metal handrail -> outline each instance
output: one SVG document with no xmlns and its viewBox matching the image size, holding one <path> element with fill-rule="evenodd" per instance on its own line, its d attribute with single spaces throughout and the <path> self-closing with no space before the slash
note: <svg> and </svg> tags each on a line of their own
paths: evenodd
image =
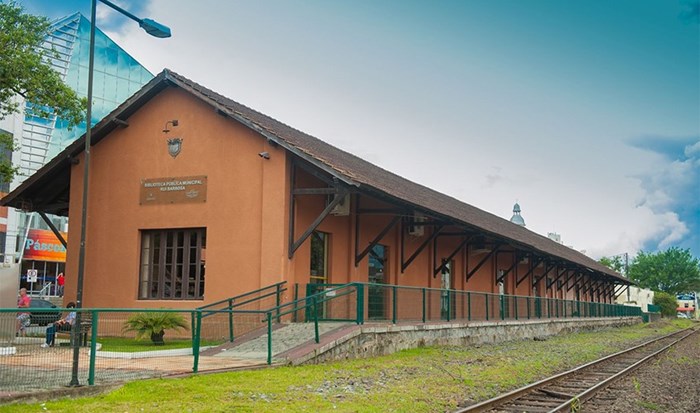
<svg viewBox="0 0 700 413">
<path fill-rule="evenodd" d="M 231 300 L 235 300 L 249 296 L 253 294 L 261 292 L 268 289 L 276 288 L 287 283 L 287 281 L 283 281 L 274 284 L 251 291 L 246 293 L 231 297 L 212 303 L 196 308 L 200 310 L 206 309 L 223 303 L 227 303 Z M 255 301 L 255 299 L 244 302 L 240 305 L 250 302 Z M 286 288 L 283 290 L 286 291 Z"/>
<path fill-rule="evenodd" d="M 481 295 L 491 297 L 516 298 L 517 299 L 538 300 L 546 302 L 551 301 L 565 303 L 579 304 L 583 305 L 584 304 L 588 305 L 592 304 L 597 305 L 611 306 L 613 308 L 623 308 L 630 309 L 634 308 L 639 310 L 639 315 L 641 315 L 641 307 L 631 306 L 627 306 L 622 304 L 612 303 L 606 303 L 590 301 L 569 300 L 547 297 L 543 297 L 519 295 L 514 295 L 494 293 L 479 291 L 474 291 L 450 289 L 446 289 L 427 287 L 405 286 L 391 284 L 369 283 L 358 282 L 352 284 L 361 284 L 366 286 L 386 288 L 395 288 L 401 290 L 414 290 L 419 291 L 423 290 L 427 291 L 448 292 L 463 295 L 468 294 L 472 296 L 477 295 Z"/>
<path fill-rule="evenodd" d="M 283 281 L 232 297 L 228 298 L 197 308 L 199 323 L 204 318 L 221 313 L 227 313 L 228 319 L 229 341 L 233 342 L 235 338 L 234 329 L 234 313 L 243 313 L 247 312 L 233 309 L 247 304 L 257 302 L 269 297 L 276 296 L 276 305 L 279 306 L 282 295 L 288 289 L 283 287 L 287 281 Z M 238 300 L 253 296 L 253 295 L 263 293 L 263 294 L 250 298 L 246 299 L 241 302 L 235 302 Z M 210 308 L 223 304 L 223 308 L 216 310 Z M 258 311 L 252 310 L 247 313 L 257 313 Z"/>
<path fill-rule="evenodd" d="M 308 301 L 320 296 L 318 294 L 325 295 L 327 291 L 322 292 L 302 299 L 297 300 L 294 302 L 299 302 L 304 301 L 308 303 L 306 304 L 278 314 L 275 313 L 275 317 L 280 317 L 284 315 L 290 314 L 296 311 L 302 310 L 314 306 L 314 304 Z M 351 294 L 355 291 L 349 291 L 333 296 L 325 296 L 327 297 L 316 301 L 316 304 L 320 304 L 338 298 Z M 276 308 L 266 311 L 261 312 L 263 313 L 273 313 Z M 354 284 L 348 284 L 344 286 L 354 287 Z M 288 303 L 279 307 L 281 308 L 287 306 Z"/>
<path fill-rule="evenodd" d="M 327 293 L 339 290 L 344 288 L 356 286 L 359 283 L 348 283 L 322 291 L 312 294 L 312 295 L 285 303 L 269 309 L 264 312 L 273 312 L 297 303 L 304 302 L 315 297 L 319 297 L 325 295 L 327 296 Z M 323 301 L 328 301 L 335 297 L 332 297 L 328 300 Z M 304 308 L 303 306 L 299 308 Z"/>
<path fill-rule="evenodd" d="M 46 292 L 47 291 L 51 289 L 49 288 L 53 285 L 52 284 L 51 282 L 46 283 L 44 286 L 39 292 L 39 297 L 44 297 L 48 295 Z"/>
<path fill-rule="evenodd" d="M 282 316 L 301 310 L 308 308 L 313 308 L 312 312 L 314 325 L 314 341 L 319 344 L 320 338 L 318 323 L 319 322 L 317 309 L 319 304 L 329 301 L 351 294 L 355 291 L 358 291 L 362 286 L 358 283 L 349 283 L 321 291 L 297 300 L 282 304 L 270 309 L 265 312 L 266 318 L 260 321 L 267 324 L 267 362 L 270 366 L 273 360 L 272 347 L 273 318 L 279 319 Z M 354 290 L 339 294 L 335 294 L 330 297 L 327 293 L 334 292 L 346 288 L 353 288 Z M 281 309 L 294 305 L 292 309 L 282 312 Z M 362 299 L 357 296 L 358 302 Z M 356 322 L 360 323 L 359 316 Z"/>
</svg>

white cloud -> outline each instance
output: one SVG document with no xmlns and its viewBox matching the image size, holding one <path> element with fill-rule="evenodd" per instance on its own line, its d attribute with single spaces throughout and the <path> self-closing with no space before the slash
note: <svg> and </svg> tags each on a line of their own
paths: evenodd
<svg viewBox="0 0 700 413">
<path fill-rule="evenodd" d="M 554 84 L 547 90 L 518 78 L 483 78 L 469 82 L 470 72 L 451 79 L 449 67 L 436 64 L 428 69 L 446 76 L 443 83 L 419 77 L 407 66 L 394 66 L 388 60 L 367 61 L 365 56 L 381 56 L 387 49 L 380 39 L 364 44 L 362 50 L 348 49 L 341 38 L 332 55 L 326 55 L 324 34 L 312 30 L 327 22 L 279 22 L 287 7 L 282 1 L 265 21 L 254 22 L 246 8 L 227 3 L 208 1 L 182 3 L 173 8 L 169 1 L 159 0 L 151 2 L 142 14 L 169 26 L 173 32 L 172 39 L 153 39 L 134 24 L 126 24 L 111 36 L 154 74 L 166 66 L 210 88 L 412 180 L 431 187 L 507 219 L 517 198 L 529 229 L 542 234 L 553 231 L 560 233 L 565 243 L 594 257 L 636 251 L 655 240 L 661 248 L 677 242 L 689 233 L 688 225 L 676 211 L 682 193 L 693 193 L 700 165 L 700 142 L 686 147 L 686 160 L 669 161 L 660 155 L 625 145 L 624 140 L 654 130 L 674 130 L 675 123 L 631 116 L 625 120 L 622 112 L 603 111 L 589 102 L 577 102 L 572 89 L 561 95 Z M 490 87 L 500 82 L 506 94 Z M 394 48 L 391 56 L 399 58 L 400 48 Z M 605 100 L 609 91 L 602 91 L 598 98 Z"/>
<path fill-rule="evenodd" d="M 99 5 L 96 9 L 96 19 L 98 26 L 109 26 L 113 21 L 116 17 L 121 16 L 121 14 L 110 7 L 103 5 Z M 111 0 L 114 4 L 124 9 L 128 10 L 128 4 L 123 0 Z"/>
<path fill-rule="evenodd" d="M 684 151 L 685 156 L 689 158 L 696 158 L 696 160 L 700 160 L 700 140 L 694 144 L 690 145 L 687 146 Z"/>
</svg>

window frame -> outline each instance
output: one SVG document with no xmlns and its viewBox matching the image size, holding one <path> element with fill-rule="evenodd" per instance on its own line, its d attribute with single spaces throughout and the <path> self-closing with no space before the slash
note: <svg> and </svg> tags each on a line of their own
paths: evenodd
<svg viewBox="0 0 700 413">
<path fill-rule="evenodd" d="M 206 249 L 206 228 L 183 228 L 143 229 L 139 231 L 140 235 L 139 263 L 137 296 L 137 300 L 159 300 L 178 301 L 193 300 L 200 301 L 204 299 L 205 285 L 205 262 L 204 257 Z M 189 274 L 194 267 L 194 275 Z"/>
<path fill-rule="evenodd" d="M 329 260 L 330 256 L 330 233 L 321 231 L 313 231 L 311 235 L 310 252 L 311 256 L 310 261 L 309 282 L 323 284 L 328 283 L 329 278 L 330 264 Z M 323 248 L 323 274 L 319 275 L 312 274 L 314 257 L 313 258 L 314 252 L 313 243 L 321 241 Z"/>
</svg>

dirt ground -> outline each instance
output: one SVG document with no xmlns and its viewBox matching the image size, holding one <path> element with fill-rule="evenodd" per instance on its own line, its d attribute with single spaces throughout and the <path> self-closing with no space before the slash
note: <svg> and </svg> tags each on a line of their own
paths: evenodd
<svg viewBox="0 0 700 413">
<path fill-rule="evenodd" d="M 662 356 L 648 365 L 642 367 L 604 391 L 584 405 L 581 411 L 593 413 L 604 412 L 700 412 L 700 333 L 695 333 Z"/>
</svg>

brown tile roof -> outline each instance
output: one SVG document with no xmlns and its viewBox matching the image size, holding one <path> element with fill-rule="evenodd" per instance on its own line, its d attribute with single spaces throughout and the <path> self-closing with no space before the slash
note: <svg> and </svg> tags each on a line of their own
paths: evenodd
<svg viewBox="0 0 700 413">
<path fill-rule="evenodd" d="M 398 199 L 487 232 L 528 246 L 543 253 L 552 255 L 626 281 L 615 272 L 583 254 L 499 217 L 451 197 L 411 181 L 377 166 L 363 159 L 335 147 L 321 140 L 289 126 L 208 89 L 176 73 L 169 71 L 170 75 L 185 87 L 221 105 L 258 126 L 332 169 L 337 173 L 362 186 L 365 185 Z"/>
<path fill-rule="evenodd" d="M 117 117 L 124 118 L 122 112 L 132 113 L 144 103 L 142 97 L 146 94 L 148 99 L 163 88 L 163 83 L 176 85 L 199 97 L 219 110 L 266 136 L 273 139 L 292 152 L 351 185 L 364 189 L 369 188 L 416 207 L 428 210 L 438 215 L 534 250 L 563 259 L 614 278 L 626 284 L 628 280 L 585 255 L 511 222 L 446 195 L 401 177 L 360 158 L 212 91 L 166 68 L 138 92 L 94 127 L 95 144 L 114 128 L 112 120 Z M 63 152 L 74 155 L 84 143 L 81 138 Z M 3 205 L 12 205 L 10 201 L 2 200 Z M 17 192 L 22 189 L 23 185 L 12 192 Z M 37 173 L 42 173 L 51 163 Z"/>
</svg>

